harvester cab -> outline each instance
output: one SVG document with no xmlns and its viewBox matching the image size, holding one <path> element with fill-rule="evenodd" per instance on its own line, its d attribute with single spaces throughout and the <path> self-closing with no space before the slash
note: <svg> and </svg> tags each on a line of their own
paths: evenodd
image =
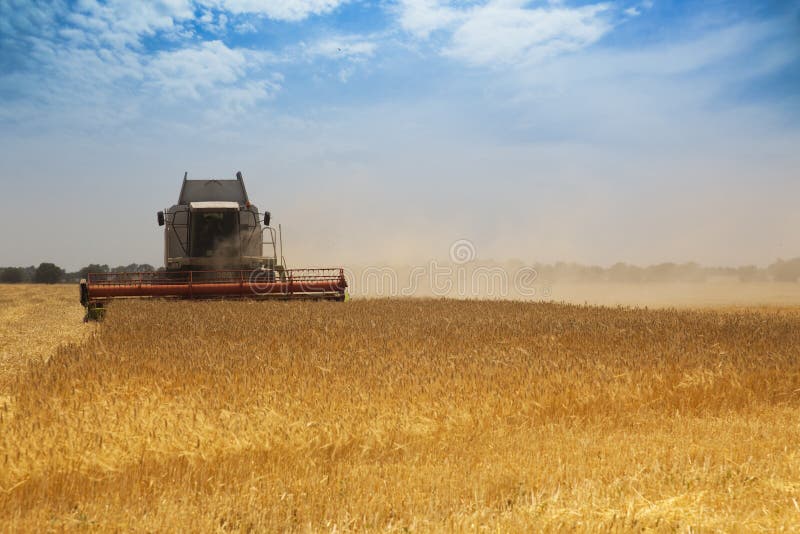
<svg viewBox="0 0 800 534">
<path fill-rule="evenodd" d="M 90 273 L 80 283 L 81 302 L 87 309 L 87 319 L 101 317 L 108 301 L 119 298 L 154 297 L 204 299 L 218 298 L 281 299 L 323 299 L 344 301 L 347 285 L 343 268 L 286 269 L 283 255 L 281 230 L 270 226 L 271 218 L 269 211 L 260 212 L 256 206 L 250 203 L 241 173 L 237 172 L 234 180 L 189 180 L 185 173 L 177 204 L 157 213 L 157 223 L 164 228 L 164 268 L 155 272 L 127 273 Z"/>
<path fill-rule="evenodd" d="M 165 226 L 164 241 L 164 265 L 168 271 L 223 269 L 270 269 L 279 271 L 283 269 L 282 260 L 278 253 L 277 232 L 270 224 L 270 212 L 260 213 L 257 207 L 249 202 L 242 175 L 238 172 L 235 180 L 189 180 L 185 174 L 177 204 L 159 213 L 157 217 L 159 224 Z"/>
</svg>

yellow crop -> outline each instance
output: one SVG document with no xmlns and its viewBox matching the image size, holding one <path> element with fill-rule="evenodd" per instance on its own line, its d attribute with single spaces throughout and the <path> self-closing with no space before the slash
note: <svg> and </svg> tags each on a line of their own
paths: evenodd
<svg viewBox="0 0 800 534">
<path fill-rule="evenodd" d="M 85 527 L 103 530 L 183 531 L 368 530 L 428 531 L 488 529 L 498 531 L 629 529 L 794 529 L 800 522 L 800 315 L 791 311 L 655 311 L 509 302 L 434 300 L 355 300 L 348 303 L 200 302 L 130 301 L 114 303 L 101 326 L 78 326 L 79 333 L 49 356 L 34 354 L 26 366 L 8 371 L 0 409 L 0 530 L 38 530 Z"/>
</svg>

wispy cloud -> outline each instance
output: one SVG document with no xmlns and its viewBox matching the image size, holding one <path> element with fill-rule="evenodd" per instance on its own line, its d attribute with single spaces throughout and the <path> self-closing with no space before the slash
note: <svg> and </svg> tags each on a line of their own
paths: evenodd
<svg viewBox="0 0 800 534">
<path fill-rule="evenodd" d="M 614 26 L 608 14 L 612 6 L 602 3 L 573 7 L 567 7 L 558 2 L 542 7 L 530 7 L 527 0 L 490 0 L 485 3 L 465 6 L 459 3 L 446 3 L 435 0 L 401 0 L 399 7 L 399 19 L 402 27 L 416 37 L 423 39 L 429 38 L 433 32 L 441 31 L 446 33 L 441 51 L 444 55 L 475 65 L 530 62 L 567 52 L 579 50 L 595 42 Z"/>
<path fill-rule="evenodd" d="M 335 76 L 340 83 L 347 83 L 362 65 L 366 61 L 374 56 L 378 47 L 378 39 L 369 36 L 353 35 L 340 35 L 323 38 L 309 44 L 303 43 L 300 48 L 301 54 L 310 62 L 323 58 L 338 65 Z"/>
<path fill-rule="evenodd" d="M 264 59 L 264 54 L 242 49 L 231 49 L 220 41 L 207 41 L 196 46 L 170 51 L 161 51 L 141 65 L 147 84 L 158 89 L 164 94 L 176 99 L 189 98 L 197 100 L 211 91 L 225 92 L 229 89 L 241 88 L 238 82 L 245 79 L 250 71 L 258 67 Z M 262 97 L 268 96 L 267 85 L 251 85 L 249 101 L 253 101 L 252 89 L 263 87 Z"/>
<path fill-rule="evenodd" d="M 184 31 L 182 23 L 194 17 L 193 4 L 188 0 L 178 0 L 154 2 L 129 2 L 122 0 L 113 0 L 103 3 L 93 0 L 83 0 L 63 16 L 70 26 L 64 29 L 71 30 L 69 36 L 74 44 L 86 46 L 122 48 L 141 44 L 141 39 L 159 33 L 172 34 Z"/>
<path fill-rule="evenodd" d="M 302 48 L 307 58 L 324 57 L 330 59 L 347 59 L 354 60 L 366 58 L 373 56 L 378 46 L 377 42 L 359 35 L 343 35 L 324 38 L 309 44 L 303 44 Z"/>
<path fill-rule="evenodd" d="M 464 11 L 451 6 L 448 2 L 440 0 L 400 0 L 397 10 L 399 15 L 399 21 L 402 28 L 419 38 L 428 38 L 430 34 L 438 30 L 449 29 L 460 22 L 464 21 L 465 15 Z"/>
<path fill-rule="evenodd" d="M 643 0 L 637 4 L 629 6 L 623 10 L 623 13 L 629 17 L 636 17 L 640 16 L 643 12 L 652 8 L 654 4 L 652 0 Z"/>
<path fill-rule="evenodd" d="M 274 20 L 289 21 L 300 21 L 310 16 L 330 13 L 345 2 L 345 0 L 291 0 L 287 1 L 281 0 L 198 0 L 203 5 L 236 14 L 252 14 L 264 16 Z"/>
<path fill-rule="evenodd" d="M 228 16 L 223 13 L 215 14 L 211 11 L 205 11 L 198 19 L 198 23 L 207 31 L 213 34 L 222 35 L 226 33 L 228 28 Z"/>
<path fill-rule="evenodd" d="M 511 62 L 532 61 L 581 49 L 595 42 L 612 27 L 608 19 L 603 16 L 609 7 L 606 3 L 573 8 L 553 7 L 530 9 L 523 7 L 523 2 L 494 1 L 482 7 L 472 10 L 466 20 L 454 32 L 451 44 L 445 50 L 446 54 L 471 63 L 486 64 L 493 62 Z"/>
<path fill-rule="evenodd" d="M 184 101 L 204 102 L 204 106 L 189 106 L 208 114 L 218 110 L 220 116 L 241 112 L 275 95 L 281 88 L 282 75 L 268 65 L 273 55 L 265 51 L 233 46 L 220 39 L 205 41 L 196 37 L 195 26 L 219 35 L 226 33 L 228 18 L 224 13 L 203 11 L 199 3 L 184 0 L 137 2 L 83 0 L 74 5 L 60 3 L 19 6 L 0 5 L 0 36 L 0 44 L 9 67 L 0 77 L 0 91 L 12 97 L 0 103 L 4 120 L 29 121 L 43 119 L 38 110 L 52 108 L 47 116 L 51 119 L 61 114 L 72 116 L 80 109 L 86 122 L 107 105 L 106 114 L 98 116 L 106 123 L 126 119 L 157 107 L 184 106 Z M 125 106 L 127 113 L 107 113 Z M 154 49 L 148 39 L 161 44 Z"/>
</svg>

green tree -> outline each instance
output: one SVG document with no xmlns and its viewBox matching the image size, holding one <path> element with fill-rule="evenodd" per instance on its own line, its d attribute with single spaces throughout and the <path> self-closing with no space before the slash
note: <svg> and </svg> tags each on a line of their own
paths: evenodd
<svg viewBox="0 0 800 534">
<path fill-rule="evenodd" d="M 65 273 L 63 269 L 52 263 L 41 263 L 36 269 L 34 275 L 34 282 L 51 284 L 60 282 L 62 280 Z"/>
<path fill-rule="evenodd" d="M 87 273 L 106 273 L 110 272 L 109 266 L 106 264 L 90 264 L 78 270 L 79 278 L 87 278 Z"/>
<path fill-rule="evenodd" d="M 122 266 L 122 265 L 112 268 L 110 272 L 151 272 L 155 270 L 153 266 L 149 264 L 144 264 L 130 263 L 132 264 Z"/>
<path fill-rule="evenodd" d="M 0 282 L 5 283 L 21 283 L 24 279 L 24 272 L 22 268 L 16 267 L 3 268 L 0 272 Z"/>
</svg>

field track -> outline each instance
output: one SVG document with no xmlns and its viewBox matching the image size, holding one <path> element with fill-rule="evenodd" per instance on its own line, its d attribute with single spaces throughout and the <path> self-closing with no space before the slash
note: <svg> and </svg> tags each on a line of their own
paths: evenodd
<svg viewBox="0 0 800 534">
<path fill-rule="evenodd" d="M 355 300 L 348 303 L 115 302 L 102 325 L 83 325 L 74 287 L 36 288 L 0 287 L 0 366 L 0 530 L 90 529 L 159 531 L 390 530 L 608 530 L 655 529 L 794 530 L 800 521 L 800 315 L 791 307 L 750 310 L 641 310 L 554 304 L 437 300 Z"/>
</svg>

